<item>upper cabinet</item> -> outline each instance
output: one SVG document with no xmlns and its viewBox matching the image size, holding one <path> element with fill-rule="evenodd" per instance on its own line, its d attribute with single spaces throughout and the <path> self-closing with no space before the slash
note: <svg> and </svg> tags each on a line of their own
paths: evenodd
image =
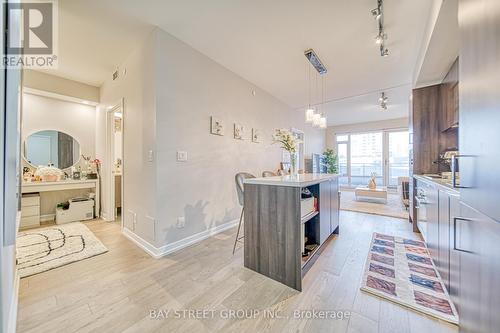
<svg viewBox="0 0 500 333">
<path fill-rule="evenodd" d="M 442 109 L 440 114 L 439 125 L 441 131 L 443 132 L 458 129 L 459 101 L 459 88 L 458 84 L 459 80 L 459 76 L 458 57 L 453 64 L 440 87 Z"/>
</svg>

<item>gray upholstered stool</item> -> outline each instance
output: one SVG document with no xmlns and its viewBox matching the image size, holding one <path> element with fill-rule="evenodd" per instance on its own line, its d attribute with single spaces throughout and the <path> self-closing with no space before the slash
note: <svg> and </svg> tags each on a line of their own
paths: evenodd
<svg viewBox="0 0 500 333">
<path fill-rule="evenodd" d="M 240 231 L 244 213 L 244 188 L 243 183 L 245 179 L 250 178 L 255 178 L 255 176 L 249 173 L 237 173 L 235 176 L 235 180 L 238 197 L 239 203 L 242 207 L 237 233 L 234 244 L 233 249 L 233 254 L 234 254 L 237 242 L 244 238 L 244 235 L 240 237 L 239 236 Z"/>
</svg>

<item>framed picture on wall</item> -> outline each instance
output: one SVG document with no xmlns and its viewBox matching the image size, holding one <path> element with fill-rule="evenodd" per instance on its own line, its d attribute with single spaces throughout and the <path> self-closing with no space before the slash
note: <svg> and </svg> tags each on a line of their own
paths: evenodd
<svg viewBox="0 0 500 333">
<path fill-rule="evenodd" d="M 211 126 L 210 133 L 214 135 L 224 136 L 224 126 L 223 121 L 218 118 L 211 116 L 210 125 Z"/>
<path fill-rule="evenodd" d="M 244 140 L 245 129 L 243 125 L 236 123 L 234 125 L 234 138 L 240 140 Z"/>
<path fill-rule="evenodd" d="M 252 128 L 252 142 L 256 143 L 260 143 L 261 141 L 261 135 L 259 130 L 254 128 Z"/>
</svg>

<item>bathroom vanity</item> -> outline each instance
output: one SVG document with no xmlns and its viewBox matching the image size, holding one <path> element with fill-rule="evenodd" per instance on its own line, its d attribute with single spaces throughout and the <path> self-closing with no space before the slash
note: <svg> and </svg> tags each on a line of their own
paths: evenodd
<svg viewBox="0 0 500 333">
<path fill-rule="evenodd" d="M 99 179 L 87 179 L 85 180 L 66 180 L 51 182 L 44 182 L 40 181 L 34 182 L 23 182 L 21 187 L 22 195 L 22 203 L 27 202 L 26 206 L 32 202 L 33 202 L 30 207 L 34 207 L 34 202 L 37 196 L 33 196 L 33 194 L 40 194 L 44 192 L 63 191 L 70 190 L 91 189 L 95 194 L 95 210 L 94 214 L 97 218 L 100 208 Z M 25 213 L 30 209 L 33 210 L 33 208 L 26 208 L 22 211 L 21 220 L 21 228 L 26 227 L 33 227 L 37 224 L 33 217 L 34 215 Z M 40 200 L 38 195 L 37 204 L 38 202 L 38 210 L 40 210 Z M 28 224 L 22 223 L 23 219 L 27 219 Z M 38 220 L 40 219 L 40 213 L 38 213 Z M 27 201 L 23 199 L 27 197 Z"/>
<path fill-rule="evenodd" d="M 331 238 L 332 234 L 339 232 L 339 197 L 338 176 L 333 174 L 302 174 L 294 177 L 290 176 L 245 179 L 244 184 L 244 266 L 300 291 L 302 290 L 302 278 L 307 272 Z M 315 199 L 314 211 L 304 211 L 303 204 L 308 201 L 302 198 L 301 192 L 306 187 Z M 307 253 L 302 252 L 305 247 Z"/>
</svg>

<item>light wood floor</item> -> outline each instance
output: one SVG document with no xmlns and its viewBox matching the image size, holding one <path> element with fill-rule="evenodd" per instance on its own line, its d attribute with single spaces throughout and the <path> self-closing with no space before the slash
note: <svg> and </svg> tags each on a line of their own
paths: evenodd
<svg viewBox="0 0 500 333">
<path fill-rule="evenodd" d="M 457 332 L 456 327 L 433 319 L 359 291 L 360 282 L 373 231 L 395 235 L 417 238 L 406 221 L 394 218 L 343 211 L 341 215 L 340 235 L 330 243 L 304 279 L 304 290 L 300 293 L 243 267 L 242 250 L 241 246 L 235 256 L 231 255 L 235 229 L 223 233 L 162 259 L 154 260 L 121 235 L 118 224 L 92 220 L 87 225 L 108 248 L 108 253 L 91 258 L 21 280 L 18 322 L 18 332 L 222 332 L 396 332 L 400 333 L 413 332 Z M 350 318 L 342 320 L 322 319 L 265 318 L 261 315 L 255 319 L 222 319 L 218 315 L 226 315 L 228 309 L 239 310 L 243 309 L 274 310 L 283 316 L 292 315 L 294 310 L 346 310 L 351 312 Z M 150 309 L 176 310 L 185 309 L 213 309 L 216 317 L 207 319 L 150 319 Z"/>
</svg>

